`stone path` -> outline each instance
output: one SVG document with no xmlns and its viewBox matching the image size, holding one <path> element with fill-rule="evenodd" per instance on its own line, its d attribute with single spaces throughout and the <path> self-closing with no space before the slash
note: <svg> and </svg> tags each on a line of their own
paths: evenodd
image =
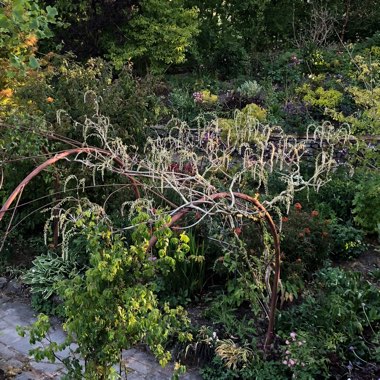
<svg viewBox="0 0 380 380">
<path fill-rule="evenodd" d="M 29 351 L 32 347 L 29 343 L 28 337 L 21 338 L 16 331 L 16 325 L 22 326 L 29 325 L 35 321 L 35 314 L 26 300 L 20 298 L 10 297 L 0 292 L 0 380 L 4 379 L 27 380 L 37 380 L 60 379 L 64 373 L 64 366 L 59 363 L 52 363 L 45 361 L 37 363 L 29 355 Z M 167 380 L 171 379 L 172 367 L 162 368 L 149 353 L 134 349 L 123 352 L 123 359 L 128 369 L 128 375 L 123 377 L 129 380 Z M 50 335 L 53 341 L 62 342 L 64 338 L 64 334 L 59 324 L 55 323 L 52 331 Z M 180 378 L 184 380 L 199 380 L 202 378 L 194 371 L 190 371 Z"/>
</svg>

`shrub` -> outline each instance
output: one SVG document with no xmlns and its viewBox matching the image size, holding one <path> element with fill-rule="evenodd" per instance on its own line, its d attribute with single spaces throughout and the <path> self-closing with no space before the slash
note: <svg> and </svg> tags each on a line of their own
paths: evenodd
<svg viewBox="0 0 380 380">
<path fill-rule="evenodd" d="M 338 106 L 342 100 L 344 94 L 334 89 L 324 89 L 323 87 L 319 86 L 314 89 L 310 86 L 312 85 L 306 83 L 302 87 L 297 90 L 297 93 L 303 94 L 303 100 L 304 102 L 313 106 L 322 108 L 323 110 L 325 107 L 330 108 L 334 108 Z"/>
<path fill-rule="evenodd" d="M 39 115 L 43 114 L 46 121 L 54 125 L 55 131 L 75 139 L 81 139 L 82 133 L 75 126 L 73 120 L 82 122 L 85 115 L 95 117 L 97 106 L 99 111 L 107 114 L 113 127 L 112 134 L 121 138 L 127 142 L 139 145 L 145 141 L 147 124 L 152 125 L 157 123 L 161 118 L 167 116 L 165 108 L 160 98 L 155 94 L 155 90 L 159 83 L 158 79 L 148 75 L 142 78 L 135 77 L 130 66 L 125 66 L 117 72 L 110 63 L 98 58 L 89 60 L 83 64 L 75 62 L 70 55 L 61 56 L 52 54 L 44 58 L 42 62 L 44 77 L 32 80 L 18 92 L 18 96 L 33 114 Z M 57 111 L 61 112 L 60 123 L 57 123 Z M 63 114 L 60 110 L 64 110 Z"/>
<path fill-rule="evenodd" d="M 352 212 L 355 214 L 354 219 L 357 224 L 368 232 L 380 234 L 380 175 L 374 174 L 366 180 L 358 185 L 356 194 L 353 203 L 354 207 Z"/>
<path fill-rule="evenodd" d="M 123 67 L 130 59 L 139 66 L 140 70 L 144 70 L 148 67 L 153 72 L 163 72 L 170 65 L 184 62 L 186 57 L 186 51 L 191 44 L 192 39 L 198 32 L 197 9 L 194 7 L 189 9 L 185 9 L 183 0 L 142 0 L 137 6 L 121 11 L 124 15 L 124 22 L 115 30 L 110 33 L 105 33 L 101 38 L 104 48 L 117 68 Z"/>
<path fill-rule="evenodd" d="M 295 271 L 302 275 L 309 275 L 322 266 L 329 256 L 331 244 L 331 239 L 329 233 L 328 222 L 322 219 L 317 211 L 307 212 L 303 211 L 301 203 L 296 203 L 294 207 L 290 212 L 288 216 L 282 219 L 282 237 L 281 246 L 285 256 L 283 260 L 284 274 L 285 278 Z"/>
<path fill-rule="evenodd" d="M 155 261 L 147 250 L 150 228 L 146 225 L 149 216 L 141 212 L 131 222 L 136 226 L 131 244 L 127 246 L 122 236 L 114 232 L 108 221 L 98 214 L 98 208 L 91 210 L 78 209 L 71 233 L 86 236 L 86 251 L 89 257 L 89 265 L 83 274 L 63 281 L 59 287 L 64 303 L 65 322 L 64 327 L 68 335 L 65 344 L 58 346 L 54 343 L 32 350 L 36 358 L 40 360 L 45 357 L 54 360 L 54 351 L 61 350 L 75 341 L 78 345 L 77 351 L 85 361 L 84 377 L 90 379 L 107 379 L 117 376 L 113 365 L 119 362 L 121 349 L 127 349 L 140 342 L 146 342 L 164 367 L 172 356 L 163 346 L 171 335 L 176 334 L 181 343 L 192 338 L 185 330 L 189 321 L 183 308 L 170 309 L 168 305 L 159 305 L 155 292 L 154 278 L 156 271 L 170 271 L 175 265 L 175 261 L 186 255 L 188 238 L 183 234 L 178 238 L 172 238 L 171 230 L 164 225 L 170 220 L 163 218 L 154 225 L 158 239 L 158 256 Z M 34 326 L 19 329 L 21 336 L 28 332 L 32 343 L 43 339 L 49 328 L 46 318 L 42 315 Z M 69 373 L 69 379 L 82 378 L 78 366 L 77 359 L 68 357 L 65 362 L 74 372 Z M 172 257 L 166 253 L 170 243 L 174 244 L 177 248 Z"/>
<path fill-rule="evenodd" d="M 230 143 L 234 144 L 238 144 L 242 142 L 249 142 L 251 143 L 265 138 L 263 134 L 253 133 L 252 128 L 258 124 L 266 121 L 267 115 L 267 110 L 256 104 L 252 103 L 247 105 L 241 110 L 236 110 L 234 119 L 230 119 L 220 118 L 217 120 L 221 135 L 224 141 L 230 140 Z"/>
<path fill-rule="evenodd" d="M 319 374 L 326 376 L 328 373 L 328 369 L 327 365 L 328 359 L 324 356 L 325 352 L 318 346 L 319 342 L 315 340 L 313 335 L 303 331 L 297 330 L 297 333 L 293 331 L 289 335 L 285 335 L 283 339 L 286 345 L 282 347 L 282 364 L 284 367 L 284 372 L 291 372 L 293 378 L 306 379 L 317 378 Z"/>
<path fill-rule="evenodd" d="M 248 98 L 253 98 L 257 96 L 262 90 L 262 87 L 254 80 L 252 81 L 247 81 L 242 84 L 237 90 L 240 94 L 242 96 Z"/>
<path fill-rule="evenodd" d="M 280 330 L 284 336 L 288 337 L 289 332 L 294 332 L 301 337 L 306 333 L 309 338 L 302 338 L 310 350 L 308 355 L 310 360 L 317 364 L 316 360 L 323 358 L 329 358 L 325 366 L 321 366 L 319 370 L 324 377 L 329 374 L 328 368 L 332 363 L 333 358 L 337 355 L 339 359 L 356 363 L 359 355 L 365 361 L 377 361 L 377 353 L 379 349 L 378 333 L 380 317 L 379 309 L 380 303 L 380 294 L 377 288 L 363 280 L 360 273 L 348 272 L 338 268 L 327 268 L 317 272 L 316 281 L 309 294 L 304 297 L 303 303 L 280 313 L 278 321 Z M 373 365 L 370 371 L 375 371 L 377 366 Z M 303 346 L 299 349 L 295 346 L 296 351 L 303 350 Z M 303 355 L 307 352 L 303 351 L 299 355 Z M 303 370 L 307 371 L 306 365 Z M 284 352 L 288 348 L 284 347 Z"/>
<path fill-rule="evenodd" d="M 345 225 L 334 222 L 329 228 L 332 238 L 332 248 L 331 248 L 333 257 L 342 260 L 351 259 L 359 256 L 367 250 L 367 246 L 364 242 L 363 232 L 357 229 L 350 225 Z"/>
</svg>

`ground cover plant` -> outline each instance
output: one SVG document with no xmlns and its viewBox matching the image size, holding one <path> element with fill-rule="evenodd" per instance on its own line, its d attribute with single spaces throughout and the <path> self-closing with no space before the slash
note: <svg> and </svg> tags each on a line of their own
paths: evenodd
<svg viewBox="0 0 380 380">
<path fill-rule="evenodd" d="M 79 348 L 65 359 L 69 378 L 108 379 L 126 376 L 125 368 L 115 370 L 121 351 L 139 343 L 146 344 L 162 365 L 176 361 L 174 376 L 180 376 L 186 365 L 196 365 L 204 379 L 326 379 L 374 379 L 380 376 L 378 249 L 380 228 L 379 149 L 380 32 L 377 24 L 380 6 L 378 0 L 354 1 L 209 1 L 77 1 L 13 0 L 0 3 L 0 45 L 1 249 L 3 274 L 24 272 L 19 279 L 30 288 L 32 305 L 42 314 L 35 325 L 20 331 L 34 342 L 43 340 L 49 328 L 47 313 L 60 314 L 68 339 L 62 346 L 53 342 L 33 352 L 36 358 L 56 360 L 56 353 L 76 341 Z M 78 358 L 86 359 L 83 368 Z"/>
</svg>

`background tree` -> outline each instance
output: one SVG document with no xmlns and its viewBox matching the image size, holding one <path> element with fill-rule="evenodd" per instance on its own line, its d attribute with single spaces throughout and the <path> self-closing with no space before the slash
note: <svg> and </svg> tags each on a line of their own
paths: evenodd
<svg viewBox="0 0 380 380">
<path fill-rule="evenodd" d="M 138 68 L 144 70 L 149 66 L 155 71 L 160 71 L 172 63 L 177 64 L 185 61 L 185 53 L 191 43 L 192 37 L 197 34 L 197 10 L 193 7 L 185 9 L 183 5 L 183 0 L 159 0 L 126 0 L 112 1 L 100 0 L 94 1 L 84 0 L 74 3 L 62 0 L 42 2 L 55 5 L 62 16 L 64 27 L 57 30 L 58 37 L 62 39 L 65 45 L 65 50 L 71 50 L 82 58 L 88 58 L 89 56 L 100 55 L 110 58 L 118 68 L 132 60 Z"/>
</svg>

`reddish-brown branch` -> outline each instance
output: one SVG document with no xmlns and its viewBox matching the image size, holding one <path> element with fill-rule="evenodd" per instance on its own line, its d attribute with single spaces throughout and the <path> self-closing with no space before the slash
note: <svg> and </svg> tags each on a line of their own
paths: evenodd
<svg viewBox="0 0 380 380">
<path fill-rule="evenodd" d="M 254 205 L 259 211 L 263 213 L 268 224 L 274 241 L 275 257 L 275 268 L 271 292 L 272 291 L 270 303 L 269 318 L 268 327 L 264 347 L 266 351 L 269 348 L 273 342 L 274 336 L 275 312 L 276 312 L 277 300 L 278 285 L 280 277 L 280 238 L 275 224 L 271 216 L 265 207 L 256 199 L 246 194 L 235 192 L 220 192 L 200 199 L 192 202 L 192 205 L 199 205 L 208 203 L 209 201 L 227 198 L 231 198 L 231 194 L 236 198 L 242 199 L 247 201 Z M 181 210 L 174 214 L 170 222 L 167 226 L 171 227 L 174 225 L 192 209 L 189 207 Z M 157 241 L 157 239 L 154 235 L 150 240 L 149 244 L 149 248 L 152 248 Z"/>
<path fill-rule="evenodd" d="M 98 153 L 109 156 L 113 156 L 113 159 L 119 166 L 124 167 L 123 161 L 119 157 L 114 157 L 112 153 L 105 150 L 98 148 L 87 147 L 83 148 L 77 148 L 64 151 L 47 160 L 41 164 L 25 177 L 23 181 L 17 186 L 9 197 L 3 205 L 0 211 L 0 221 L 18 195 L 27 184 L 36 176 L 45 169 L 56 162 L 65 158 L 71 155 L 85 153 L 90 154 L 94 153 Z M 138 185 L 135 179 L 131 176 L 127 175 L 133 186 L 134 191 L 136 198 L 140 198 L 140 194 L 138 189 Z"/>
</svg>

